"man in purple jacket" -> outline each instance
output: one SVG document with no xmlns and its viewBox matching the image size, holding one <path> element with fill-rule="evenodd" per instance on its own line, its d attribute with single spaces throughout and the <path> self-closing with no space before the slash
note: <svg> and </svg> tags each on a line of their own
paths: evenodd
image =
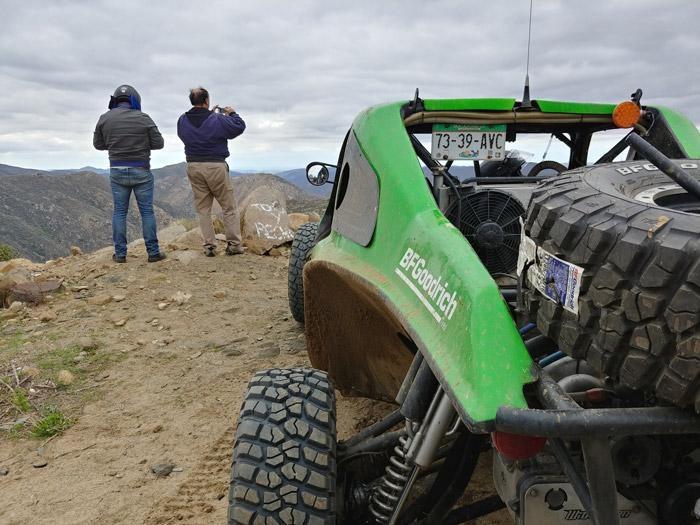
<svg viewBox="0 0 700 525">
<path fill-rule="evenodd" d="M 240 222 L 237 206 L 233 195 L 228 166 L 226 159 L 229 155 L 227 141 L 242 134 L 246 126 L 242 118 L 230 107 L 223 108 L 220 112 L 211 111 L 209 95 L 206 89 L 199 87 L 191 90 L 189 97 L 193 107 L 179 118 L 177 125 L 178 136 L 184 144 L 187 163 L 187 175 L 192 187 L 195 207 L 197 212 L 204 241 L 204 255 L 214 257 L 216 243 L 211 214 L 213 199 L 217 201 L 222 208 L 227 242 L 226 255 L 242 254 L 244 250 L 241 241 Z"/>
</svg>

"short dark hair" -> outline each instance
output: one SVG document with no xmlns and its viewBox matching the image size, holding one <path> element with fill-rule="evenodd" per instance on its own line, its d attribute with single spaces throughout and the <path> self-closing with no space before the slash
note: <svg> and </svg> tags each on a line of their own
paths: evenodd
<svg viewBox="0 0 700 525">
<path fill-rule="evenodd" d="M 206 89 L 202 87 L 197 87 L 199 88 L 194 88 L 190 90 L 189 98 L 191 103 L 193 106 L 198 105 L 204 104 L 209 97 L 209 93 Z"/>
</svg>

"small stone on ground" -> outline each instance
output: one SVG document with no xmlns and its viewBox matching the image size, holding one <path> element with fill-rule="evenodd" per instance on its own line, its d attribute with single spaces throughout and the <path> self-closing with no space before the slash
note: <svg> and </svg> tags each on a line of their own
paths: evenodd
<svg viewBox="0 0 700 525">
<path fill-rule="evenodd" d="M 159 463 L 151 466 L 151 471 L 155 476 L 160 478 L 169 476 L 175 467 L 175 465 L 166 463 Z"/>
</svg>

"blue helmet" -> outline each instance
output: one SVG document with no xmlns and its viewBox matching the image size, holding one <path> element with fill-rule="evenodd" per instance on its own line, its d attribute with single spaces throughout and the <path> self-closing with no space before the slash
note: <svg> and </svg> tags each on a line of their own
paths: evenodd
<svg viewBox="0 0 700 525">
<path fill-rule="evenodd" d="M 114 94 L 110 97 L 109 108 L 110 109 L 117 107 L 118 103 L 122 101 L 128 101 L 133 109 L 141 110 L 141 97 L 135 88 L 129 85 L 121 85 L 115 89 Z"/>
</svg>

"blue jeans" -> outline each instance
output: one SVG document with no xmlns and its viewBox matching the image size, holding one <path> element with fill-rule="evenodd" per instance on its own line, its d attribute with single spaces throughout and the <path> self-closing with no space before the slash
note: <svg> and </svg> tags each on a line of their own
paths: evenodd
<svg viewBox="0 0 700 525">
<path fill-rule="evenodd" d="M 159 255 L 156 223 L 153 206 L 154 178 L 150 170 L 143 168 L 110 168 L 110 181 L 114 204 L 114 208 L 112 221 L 113 239 L 115 247 L 115 256 L 120 257 L 125 257 L 127 253 L 127 216 L 131 192 L 134 193 L 141 216 L 143 235 L 148 256 Z"/>
</svg>

